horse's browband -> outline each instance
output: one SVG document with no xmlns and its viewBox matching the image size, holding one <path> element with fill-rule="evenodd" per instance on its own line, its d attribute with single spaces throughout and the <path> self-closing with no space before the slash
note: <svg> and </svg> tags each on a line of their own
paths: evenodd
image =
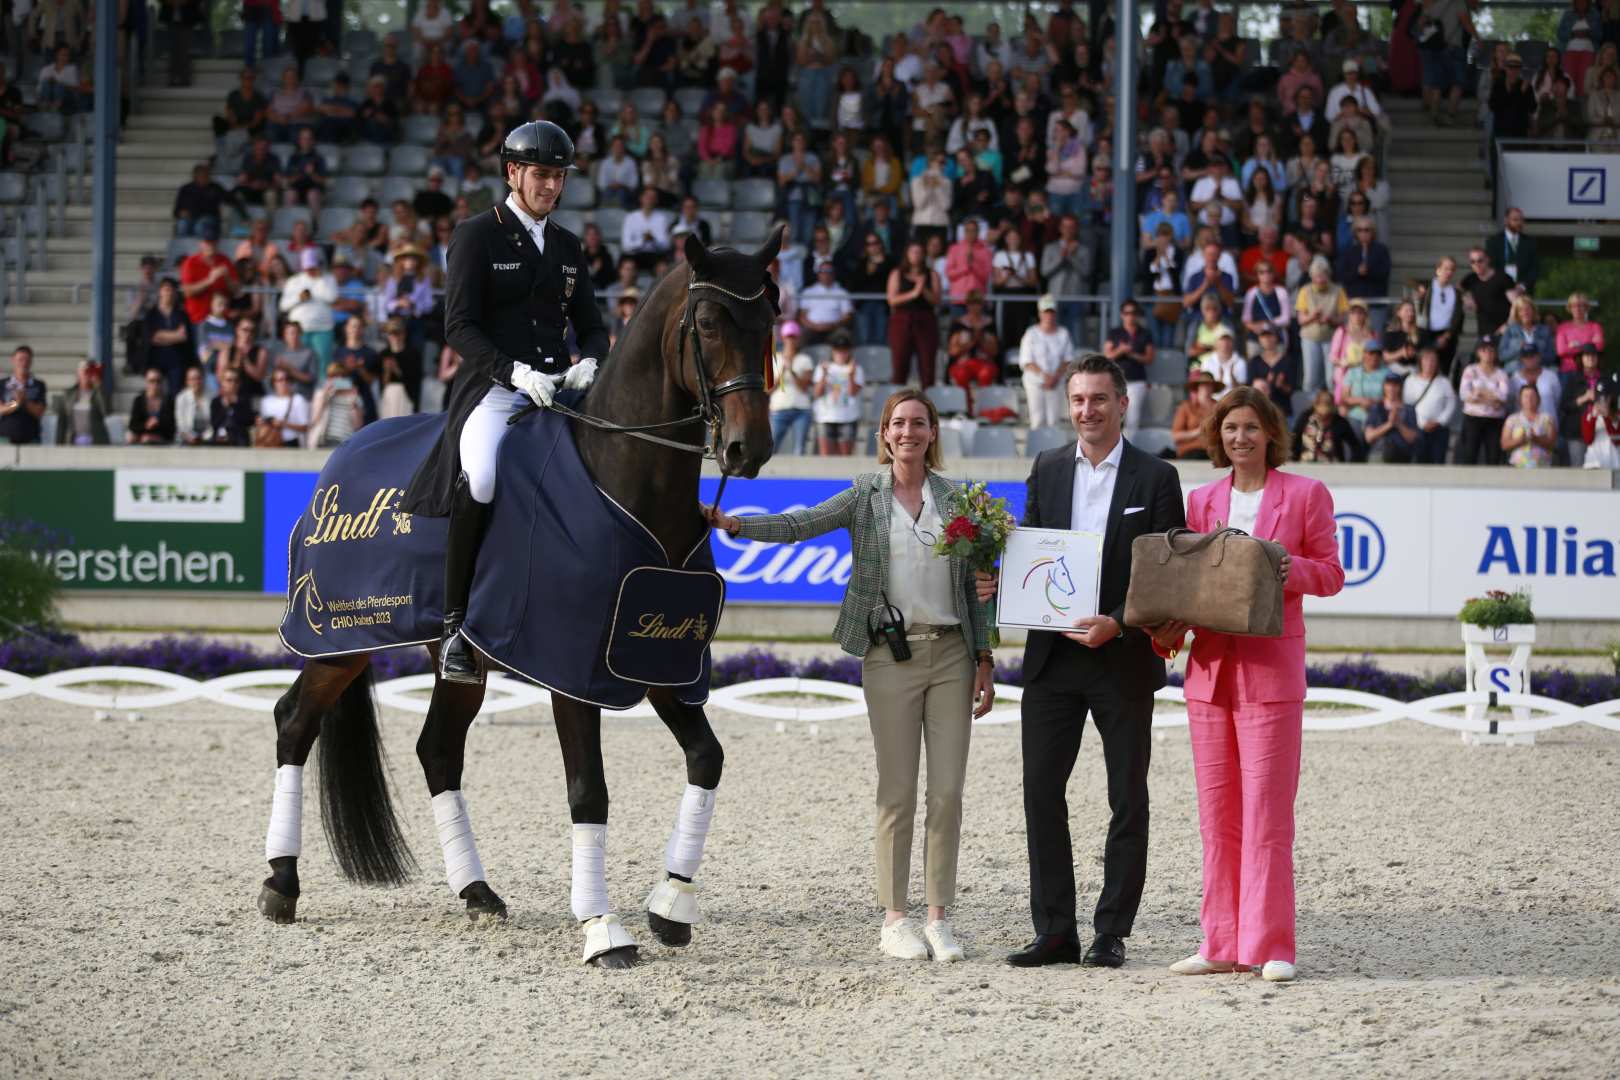
<svg viewBox="0 0 1620 1080">
<path fill-rule="evenodd" d="M 687 286 L 689 292 L 699 288 L 713 289 L 741 302 L 751 302 L 763 297 L 766 290 L 765 285 L 761 285 L 759 289 L 753 294 L 746 296 L 735 293 L 715 283 L 693 280 Z"/>
</svg>

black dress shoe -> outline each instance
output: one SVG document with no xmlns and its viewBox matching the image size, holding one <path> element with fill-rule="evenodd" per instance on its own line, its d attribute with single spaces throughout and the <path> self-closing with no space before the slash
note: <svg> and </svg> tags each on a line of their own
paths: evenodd
<svg viewBox="0 0 1620 1080">
<path fill-rule="evenodd" d="M 1108 934 L 1098 934 L 1087 951 L 1082 962 L 1084 966 L 1118 968 L 1123 966 L 1125 959 L 1125 945 L 1123 939 L 1116 935 Z"/>
<path fill-rule="evenodd" d="M 1031 944 L 1007 957 L 1007 963 L 1019 967 L 1036 967 L 1060 963 L 1076 964 L 1080 962 L 1080 945 L 1077 938 L 1055 935 L 1038 935 Z"/>
</svg>

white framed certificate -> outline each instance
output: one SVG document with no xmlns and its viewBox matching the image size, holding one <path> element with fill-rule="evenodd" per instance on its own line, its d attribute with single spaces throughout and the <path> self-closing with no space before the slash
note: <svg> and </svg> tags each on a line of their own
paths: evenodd
<svg viewBox="0 0 1620 1080">
<path fill-rule="evenodd" d="M 1078 619 L 1097 614 L 1104 535 L 1082 531 L 1018 527 L 1011 532 L 1001 560 L 997 605 L 997 625 L 1001 627 L 1055 630 L 1070 629 Z"/>
</svg>

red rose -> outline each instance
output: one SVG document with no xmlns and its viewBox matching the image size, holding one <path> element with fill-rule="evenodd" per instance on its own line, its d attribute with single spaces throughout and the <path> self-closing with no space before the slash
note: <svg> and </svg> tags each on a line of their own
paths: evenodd
<svg viewBox="0 0 1620 1080">
<path fill-rule="evenodd" d="M 946 527 L 946 539 L 953 541 L 965 539 L 971 542 L 977 540 L 979 536 L 979 529 L 967 516 L 957 516 Z"/>
</svg>

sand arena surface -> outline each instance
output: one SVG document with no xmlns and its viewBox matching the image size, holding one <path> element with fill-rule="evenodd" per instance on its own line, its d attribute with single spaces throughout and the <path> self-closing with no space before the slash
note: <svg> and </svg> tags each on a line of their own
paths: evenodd
<svg viewBox="0 0 1620 1080">
<path fill-rule="evenodd" d="M 568 902 L 568 823 L 559 755 L 549 723 L 474 730 L 466 786 L 485 867 L 514 914 L 504 926 L 469 926 L 444 884 L 431 811 L 413 754 L 417 719 L 391 711 L 383 719 L 406 829 L 424 872 L 396 892 L 344 884 L 327 855 L 309 778 L 299 925 L 274 927 L 255 911 L 274 764 L 269 718 L 193 703 L 134 722 L 94 722 L 89 711 L 26 698 L 7 705 L 0 727 L 0 812 L 11 834 L 0 884 L 0 1076 L 513 1076 L 1229 1076 L 1600 1077 L 1620 1074 L 1620 737 L 1581 726 L 1544 734 L 1534 750 L 1465 749 L 1454 734 L 1406 724 L 1347 734 L 1306 734 L 1298 842 L 1301 982 L 1275 987 L 1250 976 L 1174 977 L 1164 967 L 1198 945 L 1199 841 L 1186 731 L 1172 730 L 1154 746 L 1152 848 L 1147 892 L 1124 971 L 1009 969 L 1001 958 L 1030 937 L 1017 726 L 978 729 L 970 763 L 956 928 L 970 955 L 965 965 L 902 964 L 879 955 L 871 860 L 872 752 L 860 720 L 776 734 L 771 723 L 718 714 L 727 767 L 701 880 L 706 918 L 686 951 L 653 945 L 639 907 L 657 871 L 684 777 L 678 752 L 657 721 L 609 721 L 604 742 L 613 801 L 607 881 L 647 961 L 627 974 L 583 968 Z M 1107 814 L 1100 746 L 1089 729 L 1070 792 L 1082 906 L 1095 901 Z"/>
</svg>

